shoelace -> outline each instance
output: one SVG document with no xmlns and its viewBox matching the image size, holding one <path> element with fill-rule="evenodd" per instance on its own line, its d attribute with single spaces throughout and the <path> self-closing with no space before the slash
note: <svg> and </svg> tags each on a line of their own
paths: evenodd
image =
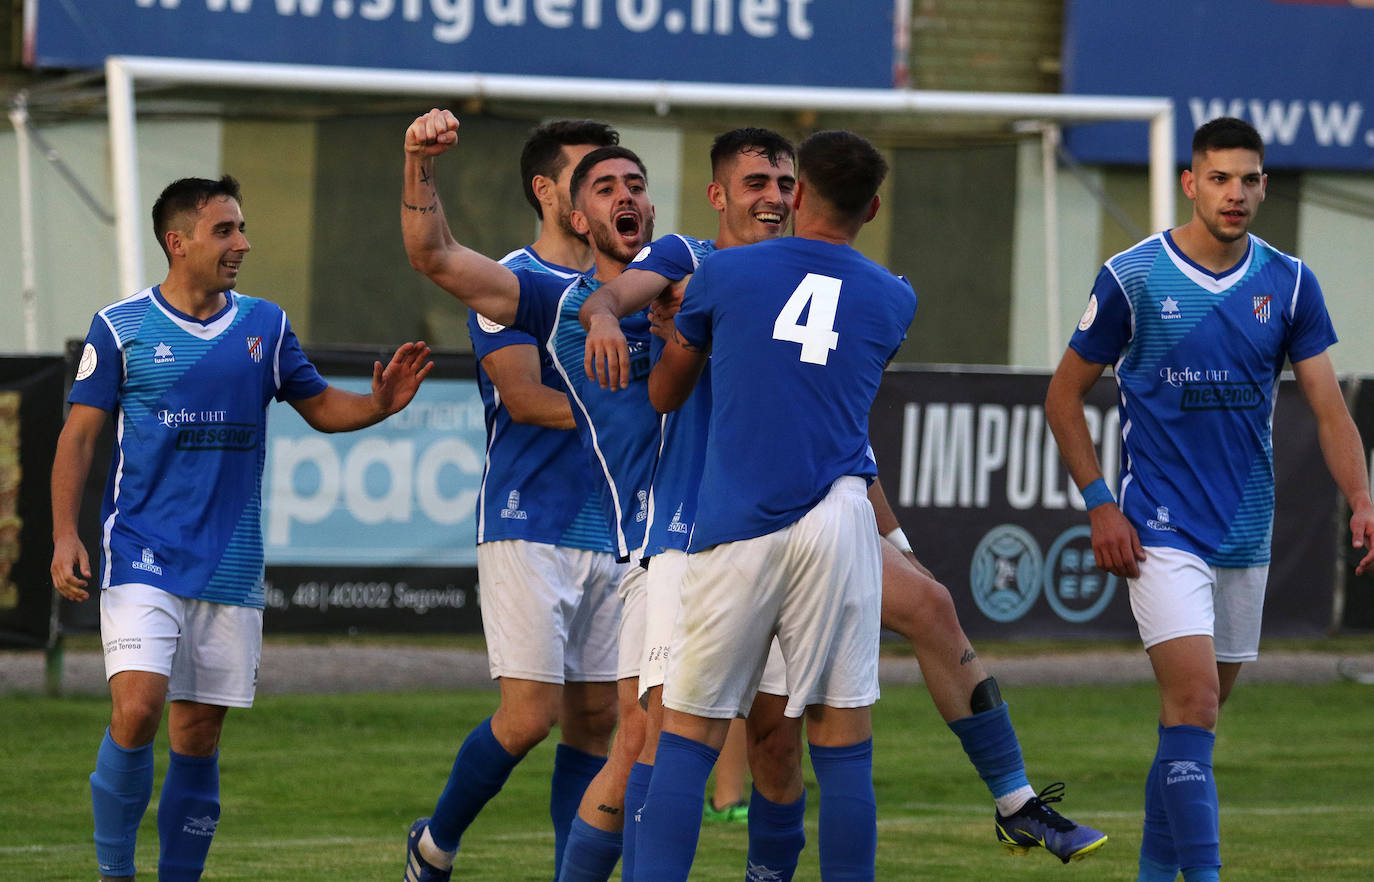
<svg viewBox="0 0 1374 882">
<path fill-rule="evenodd" d="M 1022 810 L 1021 813 L 1037 815 L 1042 822 L 1060 832 L 1067 832 L 1072 830 L 1076 825 L 1049 807 L 1049 803 L 1056 803 L 1062 801 L 1066 785 L 1062 782 L 1055 782 L 1043 788 L 1037 796 L 1032 798 Z"/>
</svg>

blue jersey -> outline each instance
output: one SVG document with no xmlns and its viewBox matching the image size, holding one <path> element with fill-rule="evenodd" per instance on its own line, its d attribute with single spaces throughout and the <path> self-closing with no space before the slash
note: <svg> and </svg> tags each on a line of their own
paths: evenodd
<svg viewBox="0 0 1374 882">
<path fill-rule="evenodd" d="M 709 361 L 693 392 L 681 407 L 663 417 L 660 453 L 654 470 L 650 500 L 650 516 L 644 555 L 648 557 L 670 549 L 686 551 L 696 515 L 698 493 L 705 456 L 711 402 Z M 715 251 L 714 241 L 669 234 L 642 250 L 627 268 L 653 272 L 675 282 L 695 273 L 702 260 Z M 651 363 L 656 363 L 665 344 L 655 335 L 651 340 Z"/>
<path fill-rule="evenodd" d="M 493 322 L 469 310 L 468 329 L 478 361 L 477 380 L 484 405 L 487 445 L 482 481 L 477 504 L 477 543 L 513 539 L 598 551 L 612 551 L 610 532 L 604 516 L 605 501 L 600 497 L 602 482 L 574 432 L 515 422 L 480 363 L 488 354 L 510 345 L 533 344 L 539 352 L 542 384 L 561 391 L 567 391 L 542 344 L 528 333 Z M 579 274 L 574 270 L 543 262 L 530 247 L 509 253 L 501 262 L 514 271 L 545 273 L 565 285 Z"/>
<path fill-rule="evenodd" d="M 584 361 L 586 334 L 577 315 L 584 300 L 600 286 L 594 278 L 581 276 L 570 282 L 527 270 L 516 272 L 521 288 L 515 327 L 530 333 L 548 352 L 567 389 L 580 438 L 599 468 L 608 497 L 604 517 L 612 529 L 612 546 L 620 559 L 627 560 L 642 547 L 648 513 L 649 484 L 659 439 L 658 415 L 648 401 L 649 321 L 644 311 L 620 321 L 631 353 L 631 380 L 628 390 L 603 390 L 597 382 L 585 378 Z"/>
<path fill-rule="evenodd" d="M 92 323 L 69 400 L 114 414 L 115 443 L 101 512 L 101 588 L 128 583 L 148 584 L 177 595 L 219 603 L 260 608 L 264 607 L 261 488 L 268 406 L 272 400 L 299 400 L 320 394 L 327 385 L 306 358 L 280 306 L 227 291 L 225 309 L 203 322 L 174 310 L 155 287 L 99 310 Z"/>
<path fill-rule="evenodd" d="M 875 478 L 877 469 L 868 447 L 868 416 L 885 367 L 900 346 L 916 309 L 916 295 L 909 283 L 847 246 L 794 237 L 718 251 L 695 272 L 676 320 L 678 331 L 693 345 L 712 351 L 710 435 L 690 551 L 768 534 L 797 521 L 825 496 L 834 481 L 847 475 Z"/>
<path fill-rule="evenodd" d="M 1121 509 L 1136 528 L 1143 544 L 1183 549 L 1218 567 L 1247 567 L 1268 563 L 1274 503 L 1271 426 L 1279 376 L 1286 358 L 1296 362 L 1323 352 L 1336 339 L 1316 278 L 1305 265 L 1252 235 L 1242 262 L 1218 275 L 1190 262 L 1165 231 L 1109 259 L 1097 277 L 1087 309 L 1069 345 L 1088 362 L 1115 365 L 1124 450 L 1120 496 Z"/>
</svg>

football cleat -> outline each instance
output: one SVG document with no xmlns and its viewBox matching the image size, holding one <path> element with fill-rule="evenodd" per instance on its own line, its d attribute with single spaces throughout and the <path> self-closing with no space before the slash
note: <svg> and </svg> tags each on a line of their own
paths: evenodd
<svg viewBox="0 0 1374 882">
<path fill-rule="evenodd" d="M 426 817 L 416 820 L 411 826 L 408 837 L 406 866 L 403 882 L 449 882 L 453 868 L 440 869 L 431 864 L 422 857 L 419 850 L 419 843 L 430 819 Z"/>
<path fill-rule="evenodd" d="M 995 812 L 995 826 L 998 839 L 1009 852 L 1015 855 L 1025 855 L 1033 847 L 1042 847 L 1065 863 L 1081 860 L 1101 848 L 1108 839 L 1106 835 L 1092 828 L 1074 823 L 1048 806 L 1063 799 L 1064 783 L 1058 782 L 1046 787 L 1016 812 L 1007 817 Z"/>
<path fill-rule="evenodd" d="M 708 822 L 748 822 L 748 802 L 743 799 L 719 809 L 715 808 L 710 799 L 705 801 L 703 812 L 703 819 Z"/>
</svg>

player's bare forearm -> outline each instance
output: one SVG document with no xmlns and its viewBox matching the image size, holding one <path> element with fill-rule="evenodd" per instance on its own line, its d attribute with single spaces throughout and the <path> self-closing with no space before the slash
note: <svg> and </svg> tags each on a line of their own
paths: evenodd
<svg viewBox="0 0 1374 882">
<path fill-rule="evenodd" d="M 89 595 L 86 590 L 91 574 L 88 556 L 79 538 L 77 525 L 82 495 L 93 457 L 96 441 L 105 418 L 104 412 L 96 408 L 74 404 L 58 440 L 51 479 L 51 494 L 54 553 L 50 568 L 50 575 L 56 590 L 68 599 L 78 601 L 86 600 Z"/>
<path fill-rule="evenodd" d="M 1088 391 L 1100 376 L 1105 366 L 1086 362 L 1072 350 L 1068 350 L 1050 382 L 1044 405 L 1046 420 L 1054 436 L 1063 461 L 1078 487 L 1084 487 L 1103 476 L 1084 413 L 1084 401 Z"/>
<path fill-rule="evenodd" d="M 668 413 L 680 407 L 689 397 L 707 362 L 708 354 L 688 341 L 675 331 L 672 339 L 668 341 L 658 362 L 653 368 L 649 377 L 649 395 L 651 403 L 661 413 Z"/>
<path fill-rule="evenodd" d="M 375 424 L 406 407 L 413 399 L 420 385 L 433 369 L 433 363 L 429 361 L 430 349 L 424 342 L 402 344 L 385 367 L 375 361 L 371 393 L 359 394 L 329 386 L 313 397 L 292 401 L 292 405 L 313 429 L 327 433 L 353 431 Z"/>
<path fill-rule="evenodd" d="M 481 364 L 510 414 L 512 420 L 518 423 L 536 425 L 558 429 L 573 429 L 575 424 L 566 392 L 543 385 L 538 349 L 534 344 L 518 343 L 494 350 L 481 359 Z"/>
</svg>

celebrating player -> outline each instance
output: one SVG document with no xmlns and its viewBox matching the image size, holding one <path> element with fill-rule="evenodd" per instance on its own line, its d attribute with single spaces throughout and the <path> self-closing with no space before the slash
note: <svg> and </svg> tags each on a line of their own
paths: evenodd
<svg viewBox="0 0 1374 882">
<path fill-rule="evenodd" d="M 101 632 L 113 711 L 90 778 L 100 878 L 106 882 L 133 879 L 137 829 L 150 799 L 153 780 L 153 741 L 167 700 L 171 755 L 157 810 L 160 847 L 158 878 L 170 882 L 199 879 L 220 816 L 218 744 L 227 709 L 252 706 L 260 657 L 264 591 L 260 516 L 267 405 L 274 399 L 288 401 L 312 427 L 325 432 L 352 431 L 375 423 L 407 406 L 432 366 L 424 343 L 404 343 L 385 367 L 375 363 L 370 394 L 359 395 L 327 385 L 304 355 L 280 306 L 232 290 L 248 248 L 238 182 L 227 175 L 219 180 L 181 179 L 165 188 L 153 207 L 154 230 L 170 264 L 165 281 L 99 311 L 91 324 L 70 396 L 71 411 L 59 438 L 52 478 L 54 554 L 50 572 L 57 590 L 69 600 L 86 600 L 91 565 L 76 530 L 80 501 L 96 442 L 108 414 L 117 418 L 116 440 L 102 509 Z"/>
<path fill-rule="evenodd" d="M 570 280 L 526 268 L 511 269 L 460 245 L 452 236 L 434 186 L 435 157 L 457 144 L 458 121 L 449 111 L 436 109 L 416 119 L 407 131 L 402 223 L 407 251 L 413 265 L 488 321 L 518 328 L 548 350 L 568 392 L 582 445 L 595 456 L 610 506 L 604 513 L 617 557 L 625 562 L 642 541 L 652 456 L 657 439 L 657 419 L 642 390 L 638 404 L 604 391 L 581 378 L 583 332 L 575 317 L 584 298 L 602 282 L 617 276 L 632 256 L 652 237 L 653 209 L 648 197 L 644 166 L 630 150 L 616 146 L 599 147 L 583 156 L 568 179 L 572 208 L 568 219 L 575 233 L 588 237 L 596 273 Z M 462 830 L 498 789 L 519 757 L 502 750 L 482 757 L 486 777 L 481 786 L 456 793 L 463 806 L 441 842 L 427 818 L 411 826 L 406 877 L 411 882 L 449 879 Z M 636 692 L 638 642 L 629 648 L 621 640 L 617 670 L 621 724 L 610 766 L 617 773 L 604 792 L 584 794 L 605 808 L 604 835 L 595 837 L 598 860 L 614 862 L 619 856 L 624 781 L 633 759 L 617 760 L 621 739 L 635 740 L 635 727 L 641 724 Z M 633 624 L 642 605 L 643 570 L 633 566 L 619 584 L 622 630 L 643 630 Z M 627 319 L 623 327 L 647 359 L 648 319 L 642 315 Z M 564 856 L 562 874 L 585 858 L 570 845 Z"/>
<path fill-rule="evenodd" d="M 1274 508 L 1271 424 L 1278 380 L 1287 358 L 1316 419 L 1325 462 L 1353 512 L 1350 523 L 1355 547 L 1368 549 L 1356 572 L 1374 570 L 1374 517 L 1360 439 L 1347 409 L 1326 351 L 1336 339 L 1316 278 L 1307 266 L 1247 232 L 1265 195 L 1264 144 L 1252 125 L 1233 118 L 1220 118 L 1202 125 L 1193 136 L 1191 167 L 1180 176 L 1184 192 L 1193 203 L 1193 216 L 1183 226 L 1160 233 L 1109 259 L 1094 283 L 1088 306 L 1049 386 L 1045 407 L 1061 453 L 1089 508 L 1096 565 L 1127 580 L 1132 610 L 1154 670 L 1161 701 L 1157 752 L 1146 781 L 1145 818 L 1138 877 L 1143 882 L 1175 879 L 1180 869 L 1188 882 L 1220 878 L 1219 811 L 1212 762 L 1217 718 L 1244 662 L 1257 659 Z M 1083 399 L 1108 364 L 1113 365 L 1120 398 L 1124 463 L 1117 500 L 1102 475 L 1084 417 Z M 1255 396 L 1232 397 L 1234 390 L 1254 391 Z"/>
<path fill-rule="evenodd" d="M 475 812 L 469 801 L 492 788 L 492 770 L 507 768 L 548 736 L 556 722 L 560 728 L 550 792 L 550 812 L 555 834 L 555 876 L 561 863 L 569 827 L 586 787 L 604 763 L 616 721 L 617 634 L 620 605 L 615 591 L 623 572 L 612 551 L 600 480 L 578 439 L 564 383 L 540 342 L 529 334 L 470 311 L 467 325 L 478 360 L 478 386 L 484 402 L 488 444 L 478 502 L 477 549 L 483 623 L 491 673 L 500 686 L 498 709 L 467 735 L 429 820 L 430 834 L 444 852 L 452 851 Z M 549 274 L 565 285 L 593 264 L 590 246 L 571 226 L 568 182 L 578 161 L 594 148 L 618 143 L 618 134 L 604 123 L 588 120 L 557 120 L 536 127 L 526 139 L 519 162 L 525 195 L 543 224 L 537 241 L 502 258 L 508 268 Z"/>
</svg>

